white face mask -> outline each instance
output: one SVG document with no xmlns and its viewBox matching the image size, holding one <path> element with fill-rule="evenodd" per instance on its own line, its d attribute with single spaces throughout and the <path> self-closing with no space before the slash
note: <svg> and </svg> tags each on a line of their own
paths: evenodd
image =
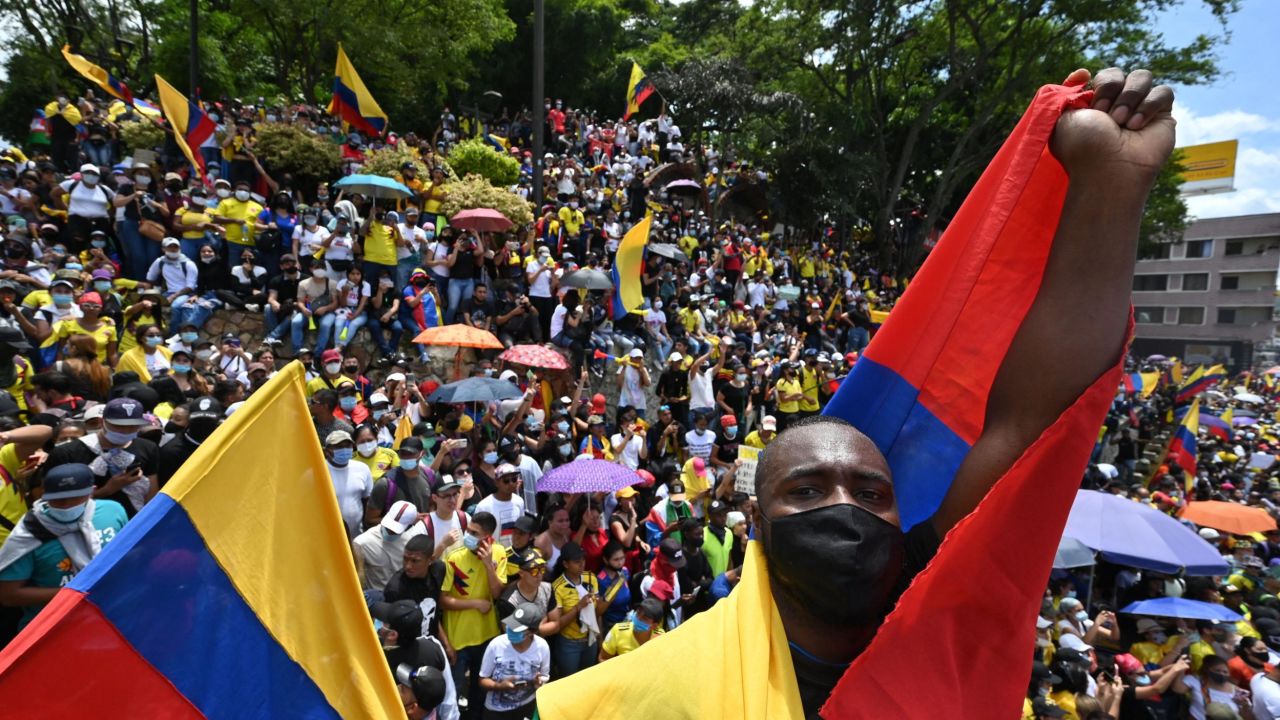
<svg viewBox="0 0 1280 720">
<path fill-rule="evenodd" d="M 340 372 L 341 368 L 341 363 L 327 363 L 324 367 L 326 372 L 331 375 L 336 375 Z"/>
<path fill-rule="evenodd" d="M 322 268 L 315 268 L 312 272 L 313 277 L 317 279 L 324 279 L 326 276 L 326 270 Z"/>
<path fill-rule="evenodd" d="M 231 191 L 225 188 L 220 188 L 216 190 L 217 197 L 224 199 L 230 197 Z"/>
<path fill-rule="evenodd" d="M 203 207 L 207 204 L 205 198 L 197 197 L 193 197 L 189 199 L 193 207 Z"/>
<path fill-rule="evenodd" d="M 212 351 L 207 349 L 197 350 L 195 354 L 198 359 L 203 360 L 209 360 L 212 356 Z"/>
<path fill-rule="evenodd" d="M 164 253 L 166 258 L 172 261 L 178 261 L 181 257 L 181 251 L 167 251 Z"/>
<path fill-rule="evenodd" d="M 82 175 L 82 182 L 86 185 L 91 187 L 95 186 L 98 182 L 100 178 L 97 174 L 91 174 L 87 173 Z"/>
<path fill-rule="evenodd" d="M 371 440 L 357 444 L 356 448 L 360 455 L 367 458 L 372 456 L 377 449 L 377 445 L 376 441 Z"/>
<path fill-rule="evenodd" d="M 249 200 L 250 196 L 249 191 L 240 190 L 235 192 L 235 196 L 237 200 L 244 202 Z"/>
</svg>

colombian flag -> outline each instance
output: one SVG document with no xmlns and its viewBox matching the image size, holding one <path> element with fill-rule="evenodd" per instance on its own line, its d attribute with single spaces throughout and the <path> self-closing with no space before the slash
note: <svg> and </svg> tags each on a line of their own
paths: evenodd
<svg viewBox="0 0 1280 720">
<path fill-rule="evenodd" d="M 303 368 L 295 362 L 276 375 L 199 448 L 178 474 L 0 655 L 0 687 L 9 717 L 75 717 L 96 706 L 117 717 L 189 718 L 210 717 L 404 718 L 404 713 L 362 597 L 329 474 L 306 407 Z M 66 682 L 68 657 L 81 664 L 73 682 Z"/>
<path fill-rule="evenodd" d="M 1174 433 L 1168 449 L 1167 460 L 1183 470 L 1185 478 L 1186 488 L 1189 493 L 1193 482 L 1196 471 L 1197 437 L 1200 421 L 1200 412 L 1199 399 L 1196 398 Z"/>
<path fill-rule="evenodd" d="M 633 61 L 633 67 L 631 71 L 627 92 L 624 120 L 639 110 L 640 105 L 656 90 L 638 64 Z"/>
<path fill-rule="evenodd" d="M 1150 396 L 1157 386 L 1160 378 L 1160 373 L 1156 372 L 1149 372 L 1145 373 L 1130 373 L 1123 376 L 1122 382 L 1127 394 L 1138 394 L 1143 398 Z"/>
<path fill-rule="evenodd" d="M 211 118 L 192 102 L 157 74 L 155 78 L 161 107 L 172 128 L 174 136 L 179 146 L 200 177 L 204 177 L 206 171 L 204 159 L 199 152 L 200 146 L 216 132 L 216 125 Z"/>
<path fill-rule="evenodd" d="M 333 96 L 327 111 L 364 133 L 375 136 L 381 136 L 387 127 L 388 118 L 378 105 L 354 69 L 341 44 L 339 44 L 333 87 Z"/>
<path fill-rule="evenodd" d="M 1185 404 L 1201 393 L 1209 389 L 1228 377 L 1223 365 L 1216 365 L 1206 370 L 1202 366 L 1198 366 L 1179 387 L 1175 400 L 1176 404 Z"/>
<path fill-rule="evenodd" d="M 638 311 L 644 301 L 640 280 L 643 264 L 645 247 L 647 243 L 652 222 L 652 216 L 647 214 L 644 219 L 629 229 L 620 243 L 611 270 L 611 276 L 614 286 L 612 309 L 613 319 L 619 319 L 630 313 Z"/>
<path fill-rule="evenodd" d="M 132 93 L 128 86 L 103 68 L 91 62 L 82 56 L 71 52 L 68 45 L 63 45 L 62 54 L 73 69 L 111 95 L 129 104 L 133 104 L 134 100 Z"/>
</svg>

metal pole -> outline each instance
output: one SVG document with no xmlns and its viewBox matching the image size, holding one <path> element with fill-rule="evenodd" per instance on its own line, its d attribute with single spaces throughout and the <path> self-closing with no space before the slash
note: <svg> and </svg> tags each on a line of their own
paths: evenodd
<svg viewBox="0 0 1280 720">
<path fill-rule="evenodd" d="M 197 92 L 199 72 L 198 25 L 198 0 L 190 0 L 189 11 L 189 81 L 188 95 L 193 95 Z"/>
<path fill-rule="evenodd" d="M 535 217 L 540 215 L 543 202 L 543 174 L 544 132 L 546 120 L 543 103 L 544 95 L 544 0 L 534 0 L 533 69 L 533 151 L 533 200 Z"/>
</svg>

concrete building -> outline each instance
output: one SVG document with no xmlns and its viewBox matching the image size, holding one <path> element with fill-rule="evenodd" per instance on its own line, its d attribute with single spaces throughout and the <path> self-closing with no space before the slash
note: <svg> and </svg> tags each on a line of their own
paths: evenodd
<svg viewBox="0 0 1280 720">
<path fill-rule="evenodd" d="M 1161 246 L 1157 257 L 1137 261 L 1132 295 L 1135 314 L 1134 354 L 1141 357 L 1157 353 L 1182 358 L 1189 363 L 1223 363 L 1233 372 L 1256 366 L 1274 364 L 1276 358 L 1277 272 L 1280 267 L 1280 213 L 1199 220 L 1189 225 L 1181 242 Z"/>
</svg>

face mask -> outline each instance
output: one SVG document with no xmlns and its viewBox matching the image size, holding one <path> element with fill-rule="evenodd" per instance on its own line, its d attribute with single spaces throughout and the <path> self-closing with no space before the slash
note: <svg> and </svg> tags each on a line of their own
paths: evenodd
<svg viewBox="0 0 1280 720">
<path fill-rule="evenodd" d="M 761 537 L 774 587 L 780 589 L 797 603 L 825 621 L 846 625 L 871 625 L 882 618 L 897 587 L 904 560 L 904 536 L 900 528 L 855 505 L 837 504 L 771 519 L 762 515 Z"/>
<path fill-rule="evenodd" d="M 53 252 L 57 255 L 67 255 L 67 249 L 61 245 L 53 246 Z"/>
<path fill-rule="evenodd" d="M 178 261 L 181 257 L 181 252 L 164 252 L 165 258 L 171 261 Z"/>
<path fill-rule="evenodd" d="M 570 202 L 569 205 L 571 209 L 577 209 L 578 205 L 578 204 L 575 200 L 574 202 Z"/>
<path fill-rule="evenodd" d="M 144 338 L 145 342 L 148 347 L 157 347 L 162 343 L 162 338 L 157 336 L 148 336 Z"/>
<path fill-rule="evenodd" d="M 65 269 L 77 271 L 83 270 L 83 265 L 79 263 L 66 263 L 64 266 Z"/>
<path fill-rule="evenodd" d="M 390 542 L 394 540 L 398 536 L 394 534 L 385 527 L 379 527 L 380 531 L 381 539 L 385 542 Z"/>
<path fill-rule="evenodd" d="M 633 628 L 635 632 L 647 632 L 651 629 L 651 625 L 641 620 L 638 616 L 634 616 L 632 621 Z"/>
<path fill-rule="evenodd" d="M 198 333 L 196 332 L 187 331 L 180 334 L 182 341 L 189 344 L 194 342 L 198 340 Z"/>
<path fill-rule="evenodd" d="M 562 434 L 568 434 L 570 429 L 570 424 L 566 421 L 559 421 L 556 426 L 558 432 Z"/>
<path fill-rule="evenodd" d="M 105 240 L 92 240 L 90 244 L 94 248 L 98 249 L 102 249 L 106 247 L 107 243 Z"/>
<path fill-rule="evenodd" d="M 212 256 L 202 255 L 200 258 L 201 262 L 205 264 L 212 264 L 217 260 L 216 256 Z"/>
<path fill-rule="evenodd" d="M 94 281 L 94 289 L 100 293 L 104 293 L 108 292 L 112 289 L 112 285 L 110 281 Z"/>
<path fill-rule="evenodd" d="M 373 455 L 377 448 L 377 442 L 372 440 L 357 444 L 357 450 L 359 451 L 360 455 L 367 458 Z"/>
<path fill-rule="evenodd" d="M 417 469 L 419 462 L 419 458 L 402 458 L 399 462 L 399 467 L 404 470 L 409 471 Z"/>
<path fill-rule="evenodd" d="M 250 196 L 249 191 L 239 190 L 234 193 L 236 199 L 242 202 L 248 201 Z"/>
<path fill-rule="evenodd" d="M 436 232 L 430 230 L 425 231 L 425 236 L 427 240 L 433 240 L 436 236 Z"/>
<path fill-rule="evenodd" d="M 471 551 L 476 551 L 480 544 L 480 539 L 474 535 L 468 534 L 463 535 L 463 543 L 466 548 Z"/>
<path fill-rule="evenodd" d="M 60 307 L 66 307 L 71 305 L 73 298 L 71 295 L 63 294 L 52 294 L 51 297 L 54 305 Z"/>
<path fill-rule="evenodd" d="M 317 268 L 312 271 L 313 277 L 317 279 L 323 279 L 326 277 L 326 273 L 325 269 L 321 268 Z"/>
<path fill-rule="evenodd" d="M 107 441 L 113 445 L 120 446 L 125 446 L 134 440 L 138 436 L 138 432 L 122 433 L 103 428 L 103 434 Z"/>
<path fill-rule="evenodd" d="M 1207 674 L 1208 679 L 1217 683 L 1225 683 L 1229 681 L 1230 677 L 1229 673 L 1211 672 Z"/>
<path fill-rule="evenodd" d="M 736 380 L 740 382 L 745 382 L 748 378 L 748 374 L 740 373 L 735 375 Z"/>
<path fill-rule="evenodd" d="M 567 443 L 566 444 L 562 444 L 558 446 L 559 451 L 562 456 L 567 456 L 572 453 L 573 446 Z"/>
<path fill-rule="evenodd" d="M 333 450 L 332 455 L 333 464 L 339 466 L 347 465 L 352 459 L 354 452 L 352 448 L 340 448 Z"/>
<path fill-rule="evenodd" d="M 732 439 L 736 437 L 737 429 L 731 427 L 724 430 L 726 438 Z"/>
<path fill-rule="evenodd" d="M 1077 598 L 1077 591 L 1071 590 L 1064 593 L 1063 597 L 1072 598 Z"/>
<path fill-rule="evenodd" d="M 202 350 L 196 350 L 196 357 L 201 360 L 209 360 L 212 356 L 212 351 L 207 349 Z"/>
<path fill-rule="evenodd" d="M 50 506 L 46 506 L 46 514 L 55 521 L 64 524 L 71 524 L 79 522 L 85 511 L 87 503 L 83 503 L 69 508 L 58 508 Z"/>
<path fill-rule="evenodd" d="M 695 431 L 698 436 L 702 436 L 706 433 L 706 429 L 704 428 L 696 428 Z"/>
<path fill-rule="evenodd" d="M 172 371 L 176 374 L 186 374 L 190 372 L 192 368 L 190 364 L 177 363 L 173 363 L 172 367 Z"/>
<path fill-rule="evenodd" d="M 231 191 L 225 188 L 220 188 L 215 192 L 220 199 L 224 199 L 230 197 Z"/>
<path fill-rule="evenodd" d="M 195 207 L 202 208 L 206 206 L 207 202 L 205 198 L 199 197 L 190 197 L 190 203 Z"/>
<path fill-rule="evenodd" d="M 382 419 L 386 414 L 386 410 L 371 410 L 371 415 L 374 421 L 378 421 Z"/>
<path fill-rule="evenodd" d="M 352 397 L 344 397 L 339 399 L 339 407 L 345 412 L 350 412 L 356 408 L 356 398 Z"/>
<path fill-rule="evenodd" d="M 82 180 L 85 185 L 91 187 L 96 185 L 99 181 L 100 177 L 96 174 L 88 173 L 82 174 Z"/>
<path fill-rule="evenodd" d="M 330 375 L 336 375 L 340 372 L 341 366 L 339 363 L 327 363 L 324 367 L 326 373 Z"/>
<path fill-rule="evenodd" d="M 497 452 L 489 452 L 484 454 L 482 458 L 485 463 L 491 465 L 496 464 L 498 460 L 498 456 Z"/>
<path fill-rule="evenodd" d="M 527 635 L 527 631 L 515 631 L 507 628 L 506 633 L 506 637 L 512 645 L 518 645 L 524 641 Z"/>
<path fill-rule="evenodd" d="M 326 203 L 329 198 L 330 197 L 326 194 L 322 195 L 317 195 L 317 201 L 321 203 Z"/>
<path fill-rule="evenodd" d="M 150 184 L 152 178 L 147 175 L 140 175 L 135 175 L 135 182 L 140 186 L 144 187 Z"/>
<path fill-rule="evenodd" d="M 316 225 L 318 218 L 315 216 L 304 216 L 304 223 L 309 227 Z"/>
<path fill-rule="evenodd" d="M 1039 648 L 1044 648 L 1049 647 L 1052 643 L 1050 639 L 1042 636 L 1037 636 L 1036 641 L 1036 646 Z"/>
</svg>

